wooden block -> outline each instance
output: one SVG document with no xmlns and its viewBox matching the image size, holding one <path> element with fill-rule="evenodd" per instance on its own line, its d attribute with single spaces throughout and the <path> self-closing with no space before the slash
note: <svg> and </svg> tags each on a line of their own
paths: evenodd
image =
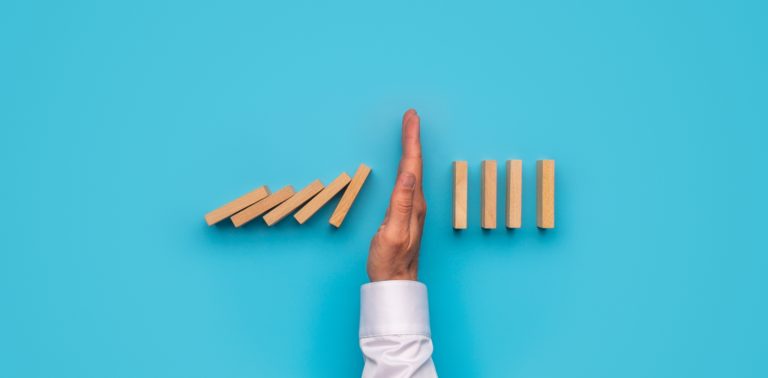
<svg viewBox="0 0 768 378">
<path fill-rule="evenodd" d="M 367 165 L 361 164 L 354 175 L 349 184 L 332 215 L 329 222 L 332 225 L 338 228 L 343 222 L 353 203 L 360 191 L 371 170 Z"/>
<path fill-rule="evenodd" d="M 284 202 L 262 217 L 268 226 L 271 226 L 281 220 L 286 216 L 309 200 L 322 190 L 324 186 L 320 180 L 315 180 L 307 186 Z"/>
<path fill-rule="evenodd" d="M 270 192 L 267 186 L 262 186 L 224 205 L 217 209 L 212 211 L 205 215 L 206 223 L 210 226 L 215 224 L 224 219 L 228 218 L 243 209 L 255 203 L 268 196 Z"/>
<path fill-rule="evenodd" d="M 235 227 L 240 227 L 247 223 L 293 196 L 295 192 L 292 186 L 288 185 L 258 202 L 246 208 L 240 212 L 234 215 L 230 218 Z"/>
<path fill-rule="evenodd" d="M 351 179 L 349 175 L 345 172 L 343 172 L 337 177 L 317 195 L 313 198 L 297 212 L 294 214 L 294 218 L 301 224 L 303 224 L 338 193 L 348 185 Z"/>
<path fill-rule="evenodd" d="M 506 228 L 521 228 L 522 187 L 522 160 L 508 160 L 506 163 Z"/>
<path fill-rule="evenodd" d="M 539 160 L 537 163 L 537 227 L 545 229 L 550 229 L 555 227 L 555 160 Z"/>
<path fill-rule="evenodd" d="M 483 160 L 481 167 L 481 227 L 485 229 L 496 229 L 496 215 L 497 193 L 497 162 L 494 160 Z"/>
<path fill-rule="evenodd" d="M 453 194 L 453 229 L 467 229 L 467 206 L 468 184 L 467 178 L 468 174 L 468 166 L 466 161 L 454 161 Z"/>
</svg>

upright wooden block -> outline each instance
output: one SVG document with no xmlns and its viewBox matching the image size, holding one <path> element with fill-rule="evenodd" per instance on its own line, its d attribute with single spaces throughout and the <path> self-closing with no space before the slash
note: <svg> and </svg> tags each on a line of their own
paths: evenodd
<svg viewBox="0 0 768 378">
<path fill-rule="evenodd" d="M 522 187 L 522 160 L 508 160 L 506 163 L 506 228 L 521 228 Z"/>
<path fill-rule="evenodd" d="M 496 229 L 497 188 L 497 162 L 494 160 L 483 160 L 481 167 L 481 227 L 485 229 Z"/>
<path fill-rule="evenodd" d="M 329 223 L 337 228 L 340 227 L 343 222 L 353 203 L 360 191 L 371 170 L 367 165 L 361 164 L 354 175 L 349 184 L 330 219 Z"/>
<path fill-rule="evenodd" d="M 297 212 L 294 214 L 294 218 L 301 224 L 303 224 L 338 193 L 347 186 L 351 180 L 350 176 L 345 171 L 337 177 L 317 195 L 313 198 Z"/>
<path fill-rule="evenodd" d="M 215 224 L 224 219 L 228 218 L 243 209 L 259 201 L 268 196 L 270 192 L 267 186 L 262 186 L 224 205 L 217 209 L 212 211 L 205 215 L 206 223 L 210 226 Z"/>
<path fill-rule="evenodd" d="M 539 160 L 537 163 L 537 227 L 545 229 L 550 229 L 555 227 L 555 160 Z"/>
<path fill-rule="evenodd" d="M 315 180 L 307 186 L 284 202 L 262 217 L 268 226 L 271 226 L 281 220 L 286 216 L 309 200 L 322 190 L 324 186 L 320 180 Z"/>
<path fill-rule="evenodd" d="M 466 161 L 454 161 L 453 192 L 453 229 L 467 229 L 467 206 L 468 184 L 467 175 L 468 177 L 468 166 Z"/>
<path fill-rule="evenodd" d="M 235 227 L 240 227 L 247 223 L 293 196 L 295 192 L 292 186 L 288 185 L 258 202 L 246 208 L 240 212 L 234 215 L 230 218 Z"/>
</svg>

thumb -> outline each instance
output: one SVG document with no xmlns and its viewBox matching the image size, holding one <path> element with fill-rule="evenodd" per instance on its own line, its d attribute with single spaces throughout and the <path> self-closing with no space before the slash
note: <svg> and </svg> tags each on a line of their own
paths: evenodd
<svg viewBox="0 0 768 378">
<path fill-rule="evenodd" d="M 411 221 L 411 216 L 413 209 L 414 195 L 416 183 L 416 178 L 414 174 L 410 172 L 402 172 L 398 177 L 393 191 L 391 196 L 388 214 L 385 224 L 389 229 L 397 234 L 403 233 L 407 234 Z"/>
</svg>

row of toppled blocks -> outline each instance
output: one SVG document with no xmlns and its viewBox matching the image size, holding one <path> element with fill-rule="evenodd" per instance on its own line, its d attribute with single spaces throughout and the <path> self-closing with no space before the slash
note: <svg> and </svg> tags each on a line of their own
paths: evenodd
<svg viewBox="0 0 768 378">
<path fill-rule="evenodd" d="M 544 229 L 555 228 L 555 160 L 537 160 L 537 227 Z M 505 224 L 507 228 L 521 228 L 522 222 L 522 160 L 506 160 L 506 205 Z M 485 229 L 496 229 L 497 190 L 497 162 L 493 160 L 484 160 L 481 164 L 481 227 Z M 453 166 L 454 171 L 453 186 L 453 229 L 467 229 L 467 221 L 468 166 L 466 161 L 454 161 Z"/>
<path fill-rule="evenodd" d="M 320 180 L 315 180 L 297 193 L 290 184 L 271 194 L 266 184 L 212 211 L 205 215 L 206 223 L 210 226 L 229 218 L 235 227 L 240 227 L 262 215 L 265 222 L 268 226 L 272 226 L 296 210 L 294 217 L 300 224 L 304 223 L 341 191 L 346 189 L 329 220 L 330 224 L 336 227 L 340 227 L 372 169 L 362 163 L 352 178 L 344 171 L 328 185 L 324 186 Z"/>
</svg>

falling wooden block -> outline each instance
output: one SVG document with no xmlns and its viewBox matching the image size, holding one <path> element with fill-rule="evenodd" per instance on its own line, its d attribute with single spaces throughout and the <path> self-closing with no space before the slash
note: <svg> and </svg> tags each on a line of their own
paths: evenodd
<svg viewBox="0 0 768 378">
<path fill-rule="evenodd" d="M 286 216 L 306 202 L 322 190 L 324 186 L 320 180 L 316 180 L 276 207 L 264 216 L 263 218 L 267 225 L 271 226 L 281 220 Z"/>
<path fill-rule="evenodd" d="M 537 227 L 545 229 L 555 228 L 555 160 L 539 160 L 537 163 Z"/>
<path fill-rule="evenodd" d="M 522 187 L 522 160 L 508 160 L 506 163 L 506 228 L 521 228 Z"/>
<path fill-rule="evenodd" d="M 240 227 L 247 223 L 293 196 L 295 192 L 292 186 L 288 185 L 276 192 L 246 208 L 230 218 L 235 227 Z"/>
<path fill-rule="evenodd" d="M 467 175 L 468 177 L 468 166 L 466 161 L 454 161 L 453 194 L 453 229 L 467 229 L 467 206 L 468 184 Z"/>
<path fill-rule="evenodd" d="M 495 160 L 483 160 L 481 167 L 481 227 L 485 229 L 496 229 L 496 215 L 497 193 L 497 164 Z"/>
<path fill-rule="evenodd" d="M 338 193 L 347 186 L 351 180 L 350 176 L 345 171 L 337 177 L 317 195 L 313 198 L 297 212 L 294 214 L 294 218 L 301 224 L 303 224 Z"/>
<path fill-rule="evenodd" d="M 364 164 L 361 164 L 354 175 L 338 204 L 330 219 L 329 223 L 337 228 L 341 226 L 354 201 L 359 193 L 366 179 L 371 171 L 369 167 Z"/>
<path fill-rule="evenodd" d="M 228 218 L 243 209 L 255 203 L 268 196 L 270 192 L 267 186 L 262 186 L 224 205 L 217 209 L 212 211 L 205 215 L 206 223 L 210 226 L 215 224 L 224 219 Z"/>
</svg>

